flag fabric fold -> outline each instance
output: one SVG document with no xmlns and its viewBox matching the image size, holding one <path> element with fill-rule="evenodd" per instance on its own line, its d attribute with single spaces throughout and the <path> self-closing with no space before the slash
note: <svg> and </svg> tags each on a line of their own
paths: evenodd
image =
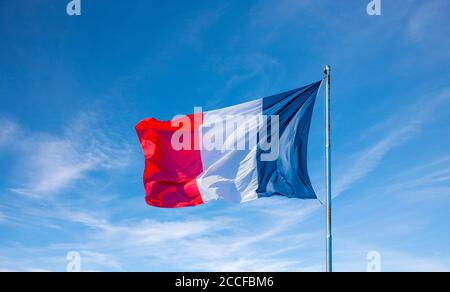
<svg viewBox="0 0 450 292">
<path fill-rule="evenodd" d="M 263 197 L 280 196 L 303 199 L 317 199 L 308 174 L 307 159 L 308 137 L 314 105 L 321 83 L 317 82 L 307 86 L 276 95 L 221 109 L 197 113 L 186 116 L 180 116 L 170 121 L 159 121 L 153 118 L 146 119 L 137 124 L 136 130 L 145 158 L 144 185 L 147 205 L 164 208 L 175 208 L 201 205 L 209 201 L 220 199 L 238 202 L 247 202 Z"/>
</svg>

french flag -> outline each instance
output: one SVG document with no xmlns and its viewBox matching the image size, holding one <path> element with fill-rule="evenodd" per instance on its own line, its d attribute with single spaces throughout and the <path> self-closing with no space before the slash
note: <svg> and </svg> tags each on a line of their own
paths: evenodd
<svg viewBox="0 0 450 292">
<path fill-rule="evenodd" d="M 199 111 L 189 116 L 178 116 L 170 121 L 160 121 L 153 118 L 145 119 L 136 125 L 136 129 L 145 158 L 144 185 L 147 205 L 164 208 L 175 208 L 195 206 L 219 199 L 237 202 L 247 202 L 263 197 L 280 196 L 303 199 L 317 199 L 310 180 L 307 167 L 307 155 L 308 137 L 314 106 L 322 81 L 301 88 L 222 109 L 210 111 Z"/>
</svg>

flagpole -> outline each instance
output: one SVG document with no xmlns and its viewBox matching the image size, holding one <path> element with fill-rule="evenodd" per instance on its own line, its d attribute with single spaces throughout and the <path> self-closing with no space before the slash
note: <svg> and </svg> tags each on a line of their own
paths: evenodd
<svg viewBox="0 0 450 292">
<path fill-rule="evenodd" d="M 326 65 L 325 69 L 326 91 L 326 272 L 333 272 L 332 259 L 332 212 L 331 214 L 332 206 L 331 181 L 331 143 L 330 134 L 331 130 L 330 113 L 330 94 L 331 88 L 330 79 L 331 69 L 329 65 Z"/>
</svg>

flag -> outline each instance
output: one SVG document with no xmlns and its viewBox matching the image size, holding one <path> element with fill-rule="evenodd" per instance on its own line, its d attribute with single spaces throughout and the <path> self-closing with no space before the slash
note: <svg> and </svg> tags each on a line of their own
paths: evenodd
<svg viewBox="0 0 450 292">
<path fill-rule="evenodd" d="M 170 121 L 160 121 L 153 118 L 145 119 L 136 125 L 136 130 L 145 158 L 144 185 L 147 205 L 164 208 L 176 208 L 200 205 L 213 200 L 222 199 L 238 202 L 247 202 L 263 197 L 280 196 L 303 199 L 317 199 L 308 174 L 307 158 L 308 137 L 314 105 L 321 83 L 317 82 L 307 86 L 272 96 L 221 109 L 209 111 L 196 111 L 193 115 L 179 116 Z"/>
</svg>

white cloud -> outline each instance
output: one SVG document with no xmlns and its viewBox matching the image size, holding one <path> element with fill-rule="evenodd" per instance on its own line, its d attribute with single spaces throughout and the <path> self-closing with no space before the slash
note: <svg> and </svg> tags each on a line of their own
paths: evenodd
<svg viewBox="0 0 450 292">
<path fill-rule="evenodd" d="M 365 272 L 369 262 L 366 257 L 369 252 L 374 251 L 378 252 L 381 257 L 381 272 L 446 272 L 450 271 L 450 259 L 447 255 L 423 257 L 403 251 L 384 247 L 379 245 L 375 250 L 373 244 L 368 244 L 364 242 L 359 242 L 352 239 L 345 239 L 345 249 L 339 249 L 337 253 L 335 253 L 336 262 L 335 269 L 338 271 L 358 271 Z"/>
<path fill-rule="evenodd" d="M 422 175 L 422 176 L 410 179 L 411 180 L 404 180 L 396 183 L 391 186 L 393 191 L 397 190 L 416 189 L 424 186 L 428 186 L 435 185 L 441 183 L 450 183 L 450 168 L 448 165 L 446 168 L 428 173 Z"/>
<path fill-rule="evenodd" d="M 397 176 L 392 178 L 389 183 L 386 183 L 383 188 L 383 194 L 409 199 L 404 201 L 410 203 L 417 203 L 424 200 L 428 201 L 431 200 L 446 199 L 450 198 L 450 157 L 440 157 L 430 162 L 421 164 L 419 167 L 408 169 Z"/>
<path fill-rule="evenodd" d="M 105 171 L 127 166 L 130 149 L 128 145 L 119 139 L 115 140 L 104 133 L 95 118 L 89 114 L 81 114 L 75 123 L 65 129 L 64 133 L 60 136 L 37 133 L 29 133 L 21 139 L 19 146 L 20 168 L 20 183 L 10 189 L 19 194 L 34 198 L 47 198 L 68 186 L 78 181 L 91 171 Z"/>
<path fill-rule="evenodd" d="M 448 258 L 442 257 L 438 259 L 428 258 L 419 257 L 414 255 L 403 252 L 393 251 L 390 251 L 382 253 L 384 264 L 390 270 L 394 271 L 417 272 L 450 272 L 450 262 Z"/>
<path fill-rule="evenodd" d="M 450 89 L 446 89 L 441 92 L 432 98 L 427 97 L 426 101 L 421 100 L 420 102 L 410 107 L 404 112 L 398 112 L 391 118 L 374 127 L 378 129 L 384 129 L 388 134 L 353 157 L 350 161 L 345 171 L 342 171 L 336 179 L 334 187 L 334 197 L 338 196 L 342 193 L 350 188 L 354 184 L 366 176 L 379 166 L 385 156 L 394 149 L 402 145 L 420 133 L 422 127 L 436 116 L 436 111 L 442 108 L 443 105 L 450 100 Z"/>
<path fill-rule="evenodd" d="M 447 41 L 445 37 L 449 32 L 447 25 L 443 25 L 448 16 L 448 11 L 450 7 L 448 1 L 442 0 L 433 0 L 431 1 L 426 1 L 417 7 L 415 7 L 415 11 L 412 15 L 407 26 L 407 34 L 409 38 L 415 41 L 419 41 L 430 40 L 430 38 L 439 37 L 440 41 Z"/>
<path fill-rule="evenodd" d="M 285 74 L 285 68 L 277 59 L 262 53 L 250 53 L 248 54 L 237 54 L 231 57 L 216 57 L 213 61 L 215 69 L 218 73 L 224 75 L 226 80 L 222 88 L 216 92 L 206 105 L 209 107 L 216 107 L 225 100 L 226 96 L 233 90 L 237 90 L 239 87 L 244 89 L 238 94 L 242 100 L 247 100 L 256 98 L 267 92 L 275 84 L 284 78 Z M 267 77 L 269 72 L 278 78 L 269 80 Z M 245 87 L 252 82 L 251 89 Z M 255 79 L 257 85 L 255 87 Z"/>
<path fill-rule="evenodd" d="M 255 255 L 254 257 L 250 258 L 240 258 L 233 260 L 216 261 L 212 262 L 205 261 L 202 263 L 194 265 L 193 268 L 196 270 L 204 270 L 220 272 L 261 272 L 288 271 L 293 269 L 293 267 L 298 265 L 298 262 L 293 260 L 280 260 L 276 261 L 272 259 L 267 260 L 259 258 Z"/>
<path fill-rule="evenodd" d="M 11 248 L 3 248 L 4 254 L 9 255 L 4 263 L 12 262 L 4 267 L 26 271 L 30 266 L 53 270 L 61 270 L 65 268 L 65 260 L 63 256 L 69 251 L 79 251 L 82 257 L 83 270 L 150 270 L 166 266 L 168 270 L 199 271 L 274 271 L 321 270 L 321 268 L 300 260 L 290 258 L 289 253 L 301 250 L 305 259 L 311 249 L 321 249 L 321 236 L 316 232 L 301 232 L 291 236 L 292 231 L 319 208 L 319 204 L 312 201 L 308 203 L 296 200 L 297 205 L 288 200 L 274 199 L 270 207 L 265 204 L 232 205 L 232 207 L 221 210 L 222 215 L 207 216 L 200 219 L 194 217 L 186 219 L 165 221 L 133 218 L 123 221 L 113 221 L 94 212 L 81 212 L 58 208 L 49 212 L 55 223 L 68 225 L 66 223 L 79 224 L 76 229 L 79 238 L 49 245 L 38 249 L 19 247 L 15 245 Z M 41 254 L 42 258 L 32 257 L 34 261 L 28 261 L 23 255 L 14 262 L 7 259 L 13 259 L 19 250 L 23 254 Z M 252 214 L 250 219 L 237 216 L 236 213 Z M 281 208 L 283 212 L 274 211 L 273 208 Z M 131 267 L 126 265 L 132 261 Z M 262 219 L 254 220 L 255 216 Z M 60 258 L 54 256 L 60 254 Z"/>
<path fill-rule="evenodd" d="M 402 144 L 414 135 L 415 129 L 409 126 L 405 126 L 404 128 L 392 131 L 389 135 L 368 148 L 359 153 L 352 161 L 351 166 L 337 178 L 334 188 L 334 196 L 336 197 L 351 187 L 354 183 L 367 176 L 371 172 L 379 166 L 385 155 L 398 146 Z"/>
<path fill-rule="evenodd" d="M 115 260 L 114 257 L 108 254 L 103 253 L 99 252 L 85 251 L 81 251 L 80 255 L 82 259 L 82 264 L 87 266 L 94 265 L 98 265 L 100 262 L 103 267 L 104 267 L 117 271 L 122 271 L 123 269 L 120 263 Z M 95 270 L 90 270 L 90 272 L 94 271 Z M 82 271 L 85 271 L 82 267 Z"/>
<path fill-rule="evenodd" d="M 7 221 L 7 219 L 6 215 L 4 215 L 1 211 L 0 213 L 0 223 L 3 222 Z"/>
<path fill-rule="evenodd" d="M 17 124 L 14 122 L 8 119 L 0 117 L 0 146 L 1 146 L 8 143 L 12 141 L 12 139 L 18 128 Z"/>
<path fill-rule="evenodd" d="M 450 58 L 450 50 L 444 49 L 450 47 L 450 41 L 448 37 L 450 34 L 450 28 L 448 24 L 450 5 L 449 1 L 443 0 L 429 0 L 415 5 L 405 25 L 402 23 L 400 27 L 404 27 L 405 40 L 408 42 L 408 46 L 410 53 L 405 54 L 406 58 L 403 63 L 402 67 L 409 67 L 409 70 L 424 70 L 419 67 L 424 65 L 431 70 L 438 68 L 444 69 Z"/>
<path fill-rule="evenodd" d="M 24 181 L 28 181 L 22 187 L 13 189 L 16 193 L 32 197 L 46 195 L 50 194 L 59 190 L 68 184 L 81 178 L 84 173 L 95 168 L 95 161 L 82 156 L 82 153 L 78 153 L 74 146 L 72 141 L 66 139 L 44 138 L 44 139 L 28 141 L 29 145 L 29 149 L 33 149 L 27 155 L 26 159 L 29 163 L 28 168 L 24 169 L 26 174 Z"/>
<path fill-rule="evenodd" d="M 163 242 L 191 237 L 207 233 L 217 229 L 225 229 L 230 220 L 226 218 L 216 218 L 209 220 L 193 220 L 169 222 L 162 222 L 154 220 L 150 220 L 146 219 L 138 222 L 133 222 L 125 224 L 112 224 L 109 220 L 83 212 L 74 212 L 65 210 L 63 213 L 62 218 L 76 223 L 80 223 L 94 230 L 93 237 L 99 242 L 106 240 L 109 242 L 114 242 L 116 246 L 146 246 Z"/>
<path fill-rule="evenodd" d="M 47 273 L 52 271 L 44 269 L 36 268 L 31 268 L 27 270 L 27 272 L 38 273 Z"/>
</svg>

